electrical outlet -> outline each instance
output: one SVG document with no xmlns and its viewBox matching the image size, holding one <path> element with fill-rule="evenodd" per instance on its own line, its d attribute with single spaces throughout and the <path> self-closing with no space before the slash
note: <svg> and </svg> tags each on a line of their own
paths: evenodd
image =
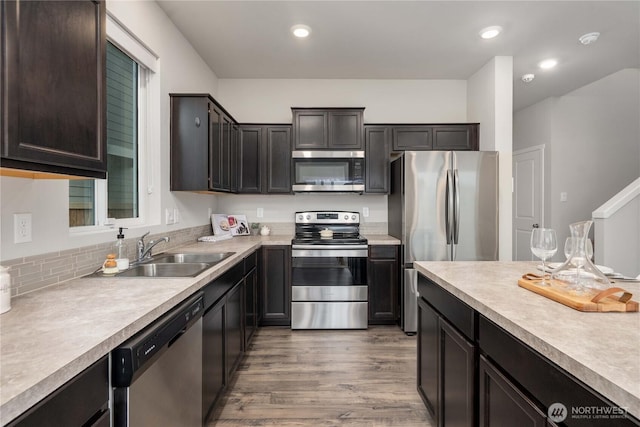
<svg viewBox="0 0 640 427">
<path fill-rule="evenodd" d="M 19 214 L 14 214 L 14 243 L 23 243 L 32 241 L 32 213 L 21 213 Z"/>
<path fill-rule="evenodd" d="M 369 217 L 369 208 L 367 207 L 363 207 L 363 217 Z"/>
<path fill-rule="evenodd" d="M 168 209 L 165 209 L 165 223 L 168 225 L 174 224 L 174 220 L 173 211 L 174 210 L 166 208 Z"/>
<path fill-rule="evenodd" d="M 561 192 L 560 195 L 560 202 L 566 202 L 568 198 L 567 192 Z"/>
<path fill-rule="evenodd" d="M 262 208 L 257 208 L 257 218 L 263 218 L 264 213 L 264 209 Z"/>
</svg>

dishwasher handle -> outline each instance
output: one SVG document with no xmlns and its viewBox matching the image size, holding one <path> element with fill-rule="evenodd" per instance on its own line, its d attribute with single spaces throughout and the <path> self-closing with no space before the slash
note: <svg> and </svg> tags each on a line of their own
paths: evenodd
<svg viewBox="0 0 640 427">
<path fill-rule="evenodd" d="M 202 317 L 204 309 L 203 292 L 200 291 L 163 316 L 139 333 L 112 351 L 112 386 L 117 387 L 129 387 L 133 381 L 143 373 L 163 353 L 185 333 L 196 321 Z"/>
</svg>

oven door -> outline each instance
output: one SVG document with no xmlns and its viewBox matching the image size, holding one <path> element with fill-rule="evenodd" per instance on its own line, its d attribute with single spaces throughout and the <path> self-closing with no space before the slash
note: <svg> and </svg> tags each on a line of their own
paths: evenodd
<svg viewBox="0 0 640 427">
<path fill-rule="evenodd" d="M 292 329 L 366 329 L 368 318 L 367 255 L 366 245 L 337 245 L 333 246 L 313 245 L 292 245 Z"/>
</svg>

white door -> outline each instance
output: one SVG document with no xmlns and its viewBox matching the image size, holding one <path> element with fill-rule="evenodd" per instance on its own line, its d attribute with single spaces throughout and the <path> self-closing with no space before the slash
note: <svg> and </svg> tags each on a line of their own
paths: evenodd
<svg viewBox="0 0 640 427">
<path fill-rule="evenodd" d="M 532 227 L 543 227 L 544 157 L 544 145 L 541 145 L 513 152 L 513 177 L 514 181 L 513 208 L 513 259 L 517 261 L 529 261 L 533 259 L 530 249 L 530 239 Z"/>
</svg>

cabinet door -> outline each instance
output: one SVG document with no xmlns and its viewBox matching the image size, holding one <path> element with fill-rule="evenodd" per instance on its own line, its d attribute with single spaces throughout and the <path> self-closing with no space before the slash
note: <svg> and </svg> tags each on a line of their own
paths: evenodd
<svg viewBox="0 0 640 427">
<path fill-rule="evenodd" d="M 106 12 L 105 1 L 3 1 L 0 7 L 2 14 L 2 78 L 0 90 L 3 108 L 2 127 L 2 167 L 99 178 L 106 178 L 106 87 L 105 82 L 106 40 Z"/>
<path fill-rule="evenodd" d="M 204 314 L 203 319 L 203 396 L 202 400 L 203 404 L 203 425 L 204 425 L 213 406 L 219 396 L 225 385 L 225 356 L 224 351 L 225 347 L 224 330 L 224 325 L 225 307 L 223 299 Z"/>
<path fill-rule="evenodd" d="M 440 377 L 439 373 L 440 369 L 439 361 L 440 347 L 440 337 L 439 316 L 422 298 L 418 298 L 418 323 L 417 346 L 417 385 L 419 393 L 432 417 L 434 418 L 435 426 L 440 426 L 440 401 L 441 397 L 440 388 Z"/>
<path fill-rule="evenodd" d="M 362 110 L 330 110 L 328 113 L 328 128 L 329 132 L 328 147 L 333 149 L 344 150 L 350 150 L 355 149 L 360 151 L 363 147 L 363 114 Z"/>
<path fill-rule="evenodd" d="M 244 279 L 244 300 L 245 304 L 244 309 L 244 349 L 247 350 L 254 333 L 257 327 L 257 312 L 256 308 L 257 296 L 257 272 L 256 268 L 254 268 L 248 272 Z"/>
<path fill-rule="evenodd" d="M 470 124 L 468 125 L 436 125 L 432 126 L 433 132 L 433 150 L 478 150 L 478 124 Z"/>
<path fill-rule="evenodd" d="M 383 193 L 385 194 L 389 192 L 390 174 L 390 160 L 389 156 L 390 150 L 390 128 L 386 127 L 379 127 L 367 126 L 365 129 L 365 174 L 366 178 L 365 183 L 365 193 Z"/>
<path fill-rule="evenodd" d="M 394 152 L 395 151 L 426 150 L 432 150 L 432 130 L 431 126 L 415 125 L 417 126 L 398 126 L 393 128 L 393 140 L 392 144 Z"/>
<path fill-rule="evenodd" d="M 244 336 L 242 330 L 243 304 L 242 300 L 243 282 L 241 281 L 229 292 L 226 298 L 225 309 L 225 359 L 226 379 L 225 384 L 229 383 L 231 376 L 235 370 L 242 354 Z"/>
<path fill-rule="evenodd" d="M 239 126 L 233 122 L 231 128 L 230 155 L 230 160 L 227 166 L 230 179 L 230 189 L 229 189 L 231 193 L 238 193 L 238 155 L 239 133 Z"/>
<path fill-rule="evenodd" d="M 398 315 L 398 273 L 397 246 L 373 246 L 369 248 L 368 269 L 367 275 L 368 279 L 369 301 L 368 300 L 369 314 L 369 324 L 393 324 L 397 323 Z"/>
<path fill-rule="evenodd" d="M 479 425 L 483 427 L 510 425 L 525 427 L 543 427 L 547 425 L 545 415 L 485 358 L 481 355 L 479 365 Z"/>
<path fill-rule="evenodd" d="M 323 148 L 328 148 L 328 116 L 326 111 L 320 110 L 294 110 L 293 115 L 293 124 L 295 145 L 295 149 L 300 150 L 305 150 Z"/>
<path fill-rule="evenodd" d="M 475 369 L 474 365 L 475 351 L 475 346 L 444 320 L 440 317 L 441 344 L 440 365 L 442 389 L 441 408 L 441 420 L 443 426 L 462 427 L 474 427 L 475 383 Z"/>
<path fill-rule="evenodd" d="M 238 193 L 261 193 L 261 181 L 262 163 L 261 158 L 262 136 L 263 130 L 261 126 L 241 126 L 238 147 Z"/>
<path fill-rule="evenodd" d="M 221 184 L 219 190 L 224 191 L 231 191 L 231 165 L 232 157 L 231 153 L 232 149 L 233 123 L 230 118 L 223 114 L 222 119 L 222 129 L 221 152 L 221 156 L 219 164 L 221 180 Z"/>
<path fill-rule="evenodd" d="M 223 123 L 223 113 L 212 103 L 210 103 L 209 122 L 209 177 L 210 181 L 209 186 L 209 190 L 221 190 L 223 181 L 222 172 L 222 151 L 223 137 L 222 133 Z"/>
<path fill-rule="evenodd" d="M 262 321 L 262 325 L 272 325 L 289 326 L 291 323 L 291 317 L 290 313 L 291 305 L 291 246 L 264 246 L 262 256 L 262 302 L 263 306 Z"/>
<path fill-rule="evenodd" d="M 280 126 L 278 127 L 266 127 L 266 169 L 266 193 L 291 193 L 291 126 Z"/>
<path fill-rule="evenodd" d="M 171 106 L 170 173 L 170 191 L 205 191 L 209 189 L 209 128 L 207 124 L 209 120 L 209 111 L 211 104 L 205 96 L 198 97 L 170 96 Z"/>
</svg>

